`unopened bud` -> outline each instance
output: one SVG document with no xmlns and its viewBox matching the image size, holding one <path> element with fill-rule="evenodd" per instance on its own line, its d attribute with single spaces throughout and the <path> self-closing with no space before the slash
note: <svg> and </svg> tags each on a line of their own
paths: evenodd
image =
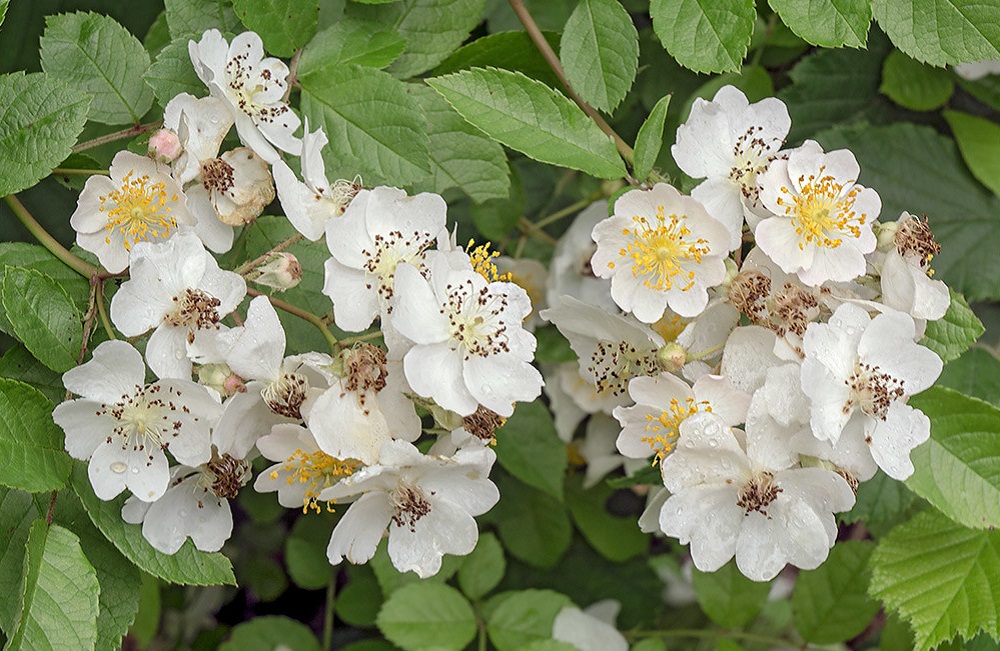
<svg viewBox="0 0 1000 651">
<path fill-rule="evenodd" d="M 740 273 L 740 271 L 735 261 L 727 256 L 724 260 L 726 273 L 721 284 L 721 290 L 723 293 L 727 293 L 732 283 Z"/>
<path fill-rule="evenodd" d="M 244 393 L 246 389 L 243 379 L 237 375 L 225 364 L 206 364 L 198 367 L 197 371 L 199 383 L 215 390 L 224 397 L 228 397 L 236 393 Z"/>
<path fill-rule="evenodd" d="M 657 360 L 661 368 L 668 372 L 674 373 L 680 371 L 687 361 L 687 353 L 682 346 L 673 342 L 665 345 L 657 351 Z"/>
<path fill-rule="evenodd" d="M 168 164 L 176 160 L 182 153 L 183 149 L 176 133 L 169 129 L 160 129 L 149 137 L 147 154 L 156 161 L 161 163 Z"/>
<path fill-rule="evenodd" d="M 877 249 L 880 251 L 889 251 L 896 248 L 895 240 L 899 225 L 895 220 L 891 222 L 875 222 L 873 226 L 877 239 Z"/>
<path fill-rule="evenodd" d="M 302 279 L 303 274 L 301 266 L 297 259 L 293 254 L 285 252 L 278 252 L 270 255 L 266 261 L 255 269 L 247 278 L 254 283 L 282 291 L 292 288 L 298 285 Z"/>
</svg>

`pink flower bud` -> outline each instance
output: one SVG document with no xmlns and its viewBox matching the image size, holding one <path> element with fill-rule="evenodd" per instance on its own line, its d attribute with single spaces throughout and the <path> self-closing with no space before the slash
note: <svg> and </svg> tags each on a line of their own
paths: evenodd
<svg viewBox="0 0 1000 651">
<path fill-rule="evenodd" d="M 293 254 L 285 252 L 278 252 L 271 255 L 265 263 L 255 269 L 247 278 L 257 284 L 273 288 L 279 291 L 283 291 L 297 286 L 302 279 L 303 272 L 300 264 Z"/>
<path fill-rule="evenodd" d="M 151 135 L 148 145 L 148 155 L 158 162 L 167 164 L 171 163 L 180 156 L 183 150 L 176 133 L 168 129 L 161 129 Z"/>
</svg>

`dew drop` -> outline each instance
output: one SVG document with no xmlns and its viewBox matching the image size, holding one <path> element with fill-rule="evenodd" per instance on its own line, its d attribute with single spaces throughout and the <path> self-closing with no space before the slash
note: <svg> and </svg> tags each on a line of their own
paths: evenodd
<svg viewBox="0 0 1000 651">
<path fill-rule="evenodd" d="M 178 512 L 179 517 L 182 518 L 186 518 L 187 516 L 188 515 L 186 510 L 182 509 Z"/>
<path fill-rule="evenodd" d="M 112 463 L 110 467 L 112 471 L 119 474 L 123 473 L 127 469 L 127 465 L 122 462 L 118 461 L 113 463 Z"/>
<path fill-rule="evenodd" d="M 136 467 L 132 467 L 131 470 L 132 474 L 137 474 L 139 473 L 139 469 Z"/>
</svg>

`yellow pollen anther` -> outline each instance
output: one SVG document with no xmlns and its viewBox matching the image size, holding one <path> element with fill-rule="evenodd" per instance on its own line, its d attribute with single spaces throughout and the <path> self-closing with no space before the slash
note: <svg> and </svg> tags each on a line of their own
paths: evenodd
<svg viewBox="0 0 1000 651">
<path fill-rule="evenodd" d="M 843 241 L 837 234 L 848 234 L 855 238 L 860 237 L 860 228 L 866 221 L 866 214 L 858 215 L 854 210 L 854 204 L 861 190 L 855 185 L 844 195 L 844 184 L 837 182 L 833 176 L 823 174 L 825 166 L 819 169 L 819 175 L 800 176 L 799 180 L 800 190 L 798 194 L 793 196 L 791 204 L 779 197 L 778 204 L 784 207 L 786 215 L 791 216 L 793 224 L 800 239 L 798 246 L 801 251 L 806 245 L 814 243 L 818 246 L 826 248 L 838 248 Z M 787 187 L 781 187 L 782 193 L 792 194 Z"/>
<path fill-rule="evenodd" d="M 644 429 L 649 435 L 641 438 L 642 441 L 648 443 L 655 456 L 653 462 L 654 466 L 673 450 L 679 435 L 679 426 L 685 419 L 699 412 L 711 412 L 712 408 L 707 401 L 696 401 L 692 398 L 687 398 L 683 404 L 676 399 L 671 399 L 668 410 L 661 412 L 658 417 L 653 414 L 646 414 L 645 418 L 647 423 Z"/>
<path fill-rule="evenodd" d="M 473 270 L 481 275 L 489 282 L 502 282 L 511 280 L 511 273 L 501 274 L 492 260 L 500 255 L 498 251 L 490 251 L 491 241 L 476 247 L 474 239 L 470 239 L 466 247 L 469 251 L 470 260 Z"/>
<path fill-rule="evenodd" d="M 691 234 L 685 223 L 687 216 L 672 214 L 668 217 L 664 217 L 664 206 L 657 206 L 656 224 L 652 225 L 645 217 L 633 216 L 634 228 L 622 230 L 624 236 L 632 235 L 634 239 L 618 252 L 620 256 L 633 258 L 632 273 L 635 278 L 642 276 L 644 287 L 661 291 L 668 291 L 678 282 L 682 291 L 690 289 L 694 284 L 695 271 L 685 268 L 690 261 L 700 265 L 703 256 L 709 253 L 708 241 L 702 238 L 692 240 L 686 239 Z"/>
<path fill-rule="evenodd" d="M 100 196 L 101 204 L 99 210 L 108 214 L 106 243 L 111 244 L 110 234 L 116 230 L 122 233 L 125 250 L 130 251 L 132 246 L 137 242 L 159 237 L 166 239 L 177 226 L 168 203 L 178 202 L 177 194 L 168 195 L 165 182 L 152 183 L 149 175 L 133 176 L 135 170 L 130 170 L 121 181 L 121 186 L 107 195 Z"/>
<path fill-rule="evenodd" d="M 323 490 L 335 484 L 341 479 L 354 473 L 361 465 L 360 461 L 353 459 L 340 460 L 321 451 L 307 453 L 297 448 L 285 462 L 284 470 L 287 472 L 285 480 L 288 485 L 307 484 L 303 500 L 303 513 L 307 513 L 311 510 L 321 513 L 318 497 Z M 272 480 L 278 479 L 279 471 L 274 469 L 269 475 Z M 331 503 L 327 501 L 326 510 L 333 513 Z"/>
</svg>

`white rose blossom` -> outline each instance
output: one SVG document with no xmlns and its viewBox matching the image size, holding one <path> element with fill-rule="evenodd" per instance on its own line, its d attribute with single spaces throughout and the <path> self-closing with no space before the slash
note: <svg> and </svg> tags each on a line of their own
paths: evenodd
<svg viewBox="0 0 1000 651">
<path fill-rule="evenodd" d="M 128 267 L 130 250 L 137 242 L 163 240 L 172 236 L 182 225 L 193 226 L 196 220 L 188 210 L 186 197 L 166 166 L 155 162 L 149 158 L 126 151 L 122 151 L 115 155 L 109 169 L 109 176 L 93 175 L 87 181 L 79 197 L 77 207 L 70 219 L 70 223 L 76 232 L 76 241 L 82 248 L 95 254 L 102 265 L 111 273 L 120 273 Z"/>
<path fill-rule="evenodd" d="M 208 461 L 211 455 L 211 431 L 222 411 L 221 405 L 205 388 L 188 380 L 168 379 L 145 385 L 146 367 L 139 352 L 125 341 L 104 341 L 95 349 L 91 360 L 66 372 L 62 378 L 67 390 L 82 397 L 59 404 L 53 412 L 53 420 L 66 432 L 65 447 L 71 457 L 89 461 L 88 474 L 97 496 L 103 500 L 110 500 L 127 488 L 141 501 L 148 502 L 161 498 L 168 486 L 169 477 L 167 449 L 178 462 L 195 465 Z"/>
<path fill-rule="evenodd" d="M 595 274 L 603 278 L 611 278 L 611 295 L 617 305 L 645 323 L 654 323 L 662 317 L 667 307 L 682 317 L 696 317 L 708 304 L 708 289 L 722 282 L 726 274 L 724 259 L 731 249 L 729 233 L 723 225 L 708 214 L 698 201 L 682 195 L 670 185 L 659 183 L 649 190 L 630 190 L 615 201 L 614 215 L 595 226 L 592 236 L 598 246 L 591 263 Z"/>
<path fill-rule="evenodd" d="M 710 214 L 726 227 L 730 235 L 729 249 L 735 249 L 741 244 L 744 218 L 754 227 L 765 212 L 760 204 L 757 178 L 777 156 L 792 123 L 782 100 L 772 97 L 750 104 L 743 92 L 729 84 L 720 89 L 710 103 L 700 98 L 694 99 L 688 119 L 677 130 L 676 142 L 671 148 L 671 154 L 681 170 L 693 177 L 706 179 L 691 192 L 691 196 L 701 202 Z"/>
<path fill-rule="evenodd" d="M 872 255 L 880 257 L 880 274 L 881 302 L 891 308 L 905 312 L 919 320 L 937 320 L 944 316 L 951 302 L 949 290 L 945 283 L 931 278 L 933 270 L 929 269 L 929 263 L 940 249 L 925 219 L 920 219 L 904 211 L 896 222 L 884 225 L 880 240 L 886 235 L 892 235 L 892 241 Z"/>
<path fill-rule="evenodd" d="M 608 218 L 608 206 L 606 201 L 599 201 L 592 204 L 578 214 L 568 229 L 559 239 L 554 249 L 549 271 L 547 286 L 547 303 L 551 306 L 558 304 L 561 296 L 567 295 L 588 304 L 603 308 L 607 312 L 614 313 L 618 309 L 610 294 L 610 280 L 596 276 L 590 262 L 596 250 L 596 245 L 591 236 L 595 225 Z"/>
</svg>

